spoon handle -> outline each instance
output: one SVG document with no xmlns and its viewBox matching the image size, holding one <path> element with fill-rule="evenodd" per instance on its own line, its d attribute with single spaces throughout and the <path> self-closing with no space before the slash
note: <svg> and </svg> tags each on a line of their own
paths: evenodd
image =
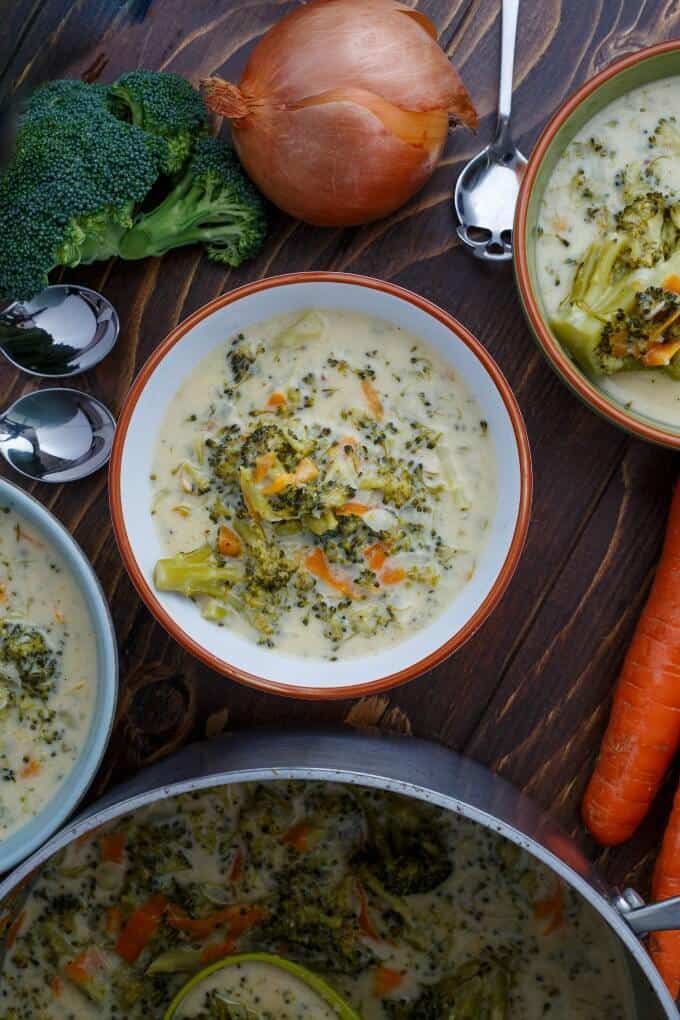
<svg viewBox="0 0 680 1020">
<path fill-rule="evenodd" d="M 519 5 L 519 0 L 502 0 L 502 28 L 501 51 L 501 63 L 499 97 L 499 115 L 498 134 L 509 125 L 511 111 L 513 84 L 514 57 Z"/>
</svg>

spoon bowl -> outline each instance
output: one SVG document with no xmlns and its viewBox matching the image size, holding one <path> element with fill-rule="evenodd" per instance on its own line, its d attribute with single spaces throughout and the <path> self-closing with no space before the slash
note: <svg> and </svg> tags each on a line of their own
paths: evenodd
<svg viewBox="0 0 680 1020">
<path fill-rule="evenodd" d="M 59 284 L 47 287 L 29 301 L 14 302 L 0 314 L 0 351 L 14 366 L 27 373 L 40 378 L 66 378 L 89 370 L 102 360 L 115 345 L 119 332 L 119 320 L 116 311 L 107 299 L 97 292 L 83 286 Z"/>
<path fill-rule="evenodd" d="M 115 421 L 106 407 L 93 397 L 76 390 L 64 388 L 49 388 L 25 394 L 12 404 L 0 417 L 0 453 L 11 467 L 28 478 L 50 483 L 63 483 L 84 478 L 106 464 L 110 456 L 115 430 Z"/>
</svg>

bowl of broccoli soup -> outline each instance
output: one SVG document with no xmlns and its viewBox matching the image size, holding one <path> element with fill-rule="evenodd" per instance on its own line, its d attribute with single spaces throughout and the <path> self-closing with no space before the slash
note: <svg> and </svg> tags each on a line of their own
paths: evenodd
<svg viewBox="0 0 680 1020">
<path fill-rule="evenodd" d="M 61 825 L 85 792 L 104 752 L 114 714 L 117 686 L 116 643 L 107 605 L 90 564 L 72 538 L 41 504 L 10 483 L 0 479 L 0 869 L 4 871 L 37 847 Z"/>
<path fill-rule="evenodd" d="M 112 514 L 123 557 L 141 596 L 174 637 L 218 671 L 267 689 L 316 697 L 388 687 L 435 664 L 461 644 L 489 613 L 513 572 L 526 533 L 531 485 L 528 445 L 521 416 L 505 380 L 481 346 L 443 311 L 396 287 L 357 277 L 325 274 L 298 274 L 253 284 L 216 300 L 173 331 L 145 367 L 126 402 L 111 467 Z"/>
<path fill-rule="evenodd" d="M 680 123 L 675 112 L 680 91 L 680 47 L 677 42 L 653 47 L 619 61 L 586 83 L 559 111 L 542 134 L 531 157 L 519 199 L 516 222 L 516 277 L 529 324 L 553 367 L 580 397 L 608 420 L 641 437 L 674 448 L 680 447 Z"/>
</svg>

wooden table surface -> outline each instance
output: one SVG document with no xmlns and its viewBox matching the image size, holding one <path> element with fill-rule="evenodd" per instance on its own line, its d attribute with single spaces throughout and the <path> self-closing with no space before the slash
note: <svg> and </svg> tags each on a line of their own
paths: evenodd
<svg viewBox="0 0 680 1020">
<path fill-rule="evenodd" d="M 123 332 L 114 354 L 79 382 L 118 412 L 136 372 L 166 333 L 181 319 L 217 295 L 255 278 L 296 270 L 329 269 L 376 275 L 417 291 L 457 316 L 492 351 L 515 391 L 526 420 L 534 457 L 535 501 L 527 546 L 514 580 L 494 615 L 455 657 L 419 679 L 369 703 L 309 703 L 262 695 L 209 672 L 173 643 L 140 602 L 124 570 L 110 527 L 105 471 L 70 487 L 26 486 L 64 522 L 92 560 L 111 604 L 121 652 L 121 698 L 115 733 L 93 793 L 186 742 L 226 728 L 334 724 L 355 720 L 405 729 L 473 756 L 526 790 L 595 854 L 579 825 L 578 806 L 607 715 L 611 690 L 658 556 L 675 468 L 673 455 L 627 437 L 586 410 L 557 379 L 534 344 L 522 317 L 510 269 L 486 269 L 462 250 L 455 236 L 450 194 L 460 166 L 493 134 L 500 28 L 500 0 L 419 0 L 418 5 L 433 18 L 481 113 L 477 138 L 459 130 L 450 135 L 444 159 L 427 188 L 393 218 L 359 230 L 320 230 L 278 218 L 260 258 L 236 271 L 223 271 L 191 248 L 148 262 L 99 264 L 79 271 L 74 278 L 103 291 L 120 312 Z M 2 94 L 55 77 L 84 75 L 106 81 L 137 65 L 183 73 L 194 81 L 215 72 L 237 79 L 255 39 L 295 4 L 278 0 L 1 0 L 0 90 Z M 621 55 L 680 33 L 680 6 L 676 0 L 528 0 L 520 13 L 514 100 L 517 137 L 526 155 L 552 111 L 582 82 Z M 611 880 L 632 882 L 644 892 L 676 778 L 671 775 L 650 817 L 627 846 L 598 855 L 603 871 Z M 0 370 L 2 406 L 35 385 L 3 364 Z"/>
</svg>

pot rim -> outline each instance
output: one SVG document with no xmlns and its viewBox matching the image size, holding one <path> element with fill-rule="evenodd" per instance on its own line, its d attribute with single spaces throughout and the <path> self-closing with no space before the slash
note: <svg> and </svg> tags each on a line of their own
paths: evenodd
<svg viewBox="0 0 680 1020">
<path fill-rule="evenodd" d="M 676 1006 L 646 950 L 607 896 L 610 891 L 578 847 L 553 819 L 513 786 L 481 765 L 433 742 L 393 735 L 376 737 L 329 729 L 282 732 L 263 730 L 230 734 L 188 746 L 166 760 L 142 770 L 134 779 L 114 790 L 50 840 L 0 884 L 0 903 L 13 893 L 19 893 L 33 871 L 69 843 L 105 823 L 144 806 L 181 793 L 247 781 L 272 781 L 290 778 L 340 782 L 392 791 L 436 804 L 505 837 L 553 870 L 593 907 L 625 945 L 670 1018 L 678 1017 Z M 544 845 L 540 838 L 551 838 L 564 856 Z M 480 804 L 486 798 L 499 813 L 495 814 Z M 264 767 L 261 763 L 265 757 L 278 763 Z M 508 808 L 516 815 L 516 821 L 508 821 Z M 567 860 L 577 861 L 582 874 Z M 463 788 L 467 794 L 461 797 L 455 790 Z M 328 758 L 327 765 L 312 764 Z"/>
<path fill-rule="evenodd" d="M 673 449 L 680 449 L 680 434 L 629 415 L 594 385 L 570 358 L 545 321 L 530 279 L 527 251 L 527 234 L 528 208 L 536 178 L 544 159 L 558 132 L 582 102 L 612 78 L 631 67 L 670 52 L 680 51 L 680 39 L 653 45 L 618 59 L 589 79 L 581 86 L 559 107 L 542 131 L 533 149 L 525 169 L 517 201 L 513 234 L 517 241 L 514 253 L 514 272 L 522 306 L 535 338 L 552 367 L 573 392 L 587 405 L 602 417 L 626 431 L 643 439 Z"/>
<path fill-rule="evenodd" d="M 262 279 L 245 285 L 215 298 L 187 317 L 170 332 L 146 361 L 129 391 L 119 417 L 109 465 L 109 501 L 114 533 L 127 571 L 142 601 L 173 639 L 212 670 L 261 691 L 308 700 L 328 700 L 381 693 L 417 677 L 438 665 L 461 647 L 489 617 L 505 592 L 517 568 L 526 541 L 532 504 L 533 476 L 529 441 L 521 410 L 509 384 L 495 360 L 476 338 L 456 319 L 440 307 L 417 294 L 390 282 L 357 274 L 321 271 L 291 273 Z M 214 312 L 243 298 L 274 288 L 305 283 L 340 283 L 381 291 L 413 305 L 443 324 L 472 352 L 490 378 L 507 412 L 514 435 L 519 465 L 519 503 L 511 542 L 493 585 L 480 605 L 468 620 L 438 648 L 406 667 L 354 686 L 318 687 L 301 687 L 254 674 L 221 658 L 188 635 L 161 603 L 135 557 L 125 524 L 122 501 L 122 459 L 132 416 L 150 377 L 167 354 L 189 331 Z"/>
</svg>

